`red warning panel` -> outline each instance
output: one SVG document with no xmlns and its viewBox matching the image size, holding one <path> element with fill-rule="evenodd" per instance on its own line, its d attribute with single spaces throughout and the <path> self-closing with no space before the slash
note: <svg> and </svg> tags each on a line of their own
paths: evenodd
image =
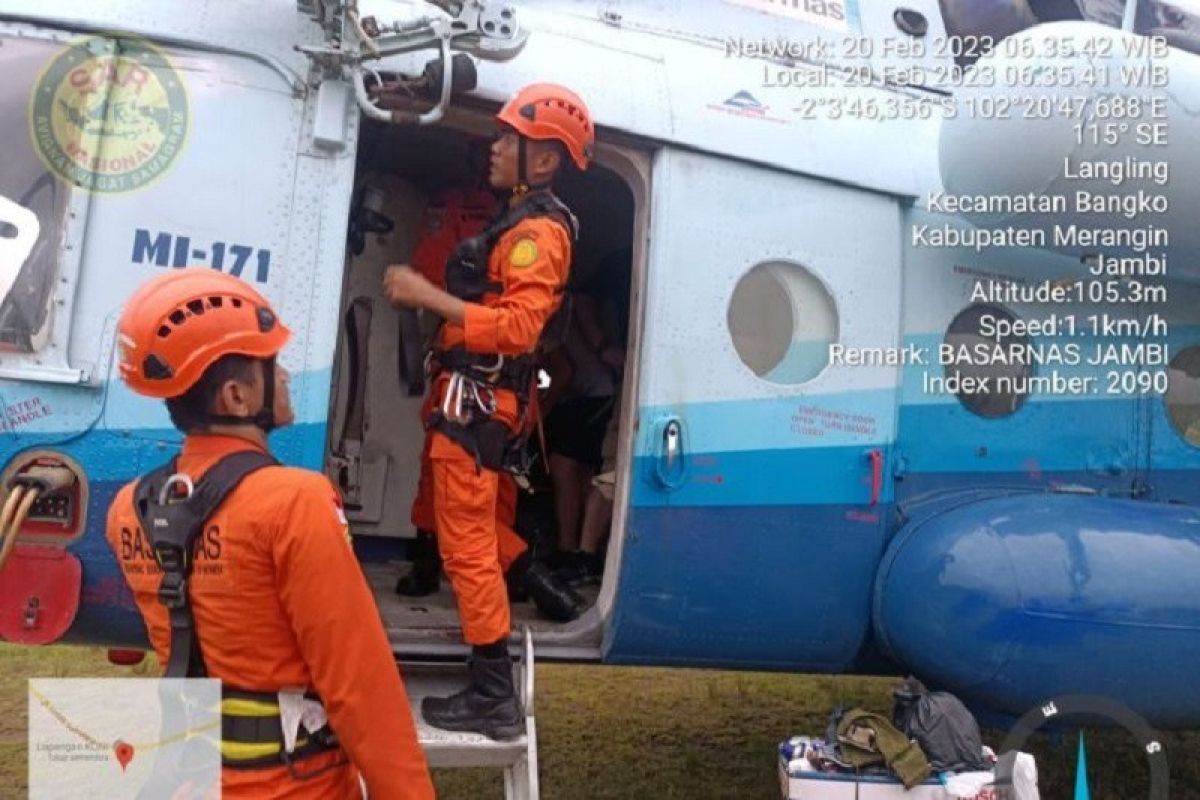
<svg viewBox="0 0 1200 800">
<path fill-rule="evenodd" d="M 62 637 L 70 627 L 78 611 L 81 594 L 82 569 L 77 557 L 60 547 L 26 544 L 17 542 L 6 564 L 0 570 L 0 639 L 22 644 L 40 645 L 53 643 Z"/>
</svg>

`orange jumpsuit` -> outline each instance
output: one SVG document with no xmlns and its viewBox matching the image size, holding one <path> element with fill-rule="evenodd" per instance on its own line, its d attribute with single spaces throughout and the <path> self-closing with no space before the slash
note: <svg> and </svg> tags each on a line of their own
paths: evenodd
<svg viewBox="0 0 1200 800">
<path fill-rule="evenodd" d="M 433 495 L 432 467 L 430 461 L 430 450 L 432 442 L 432 432 L 425 436 L 421 458 L 417 492 L 411 509 L 410 520 L 414 528 L 431 532 L 436 531 L 436 524 Z M 511 529 L 515 526 L 517 507 L 518 488 L 513 476 L 501 473 L 498 486 L 497 513 L 498 524 Z M 507 541 L 507 537 L 501 537 L 505 540 L 500 543 L 499 554 L 502 568 L 506 571 L 509 564 L 526 548 L 522 545 L 514 551 L 514 543 Z M 431 413 L 433 396 L 428 396 L 421 410 L 421 419 L 427 419 Z"/>
<path fill-rule="evenodd" d="M 209 520 L 197 544 L 190 594 L 197 634 L 209 676 L 237 689 L 273 692 L 286 687 L 309 687 L 321 697 L 331 724 L 350 763 L 299 782 L 283 766 L 221 771 L 224 798 L 344 799 L 361 797 L 360 770 L 372 798 L 419 799 L 435 797 L 403 685 L 372 595 L 352 551 L 338 492 L 323 475 L 294 467 L 266 467 L 247 476 Z M 108 512 L 107 537 L 146 623 L 151 642 L 162 665 L 168 662 L 170 643 L 169 613 L 156 597 L 161 575 L 132 506 L 133 482 L 120 490 Z M 177 467 L 196 479 L 223 456 L 258 446 L 242 438 L 195 434 L 186 438 Z M 303 775 L 344 758 L 341 752 L 315 754 L 296 765 Z"/>
<path fill-rule="evenodd" d="M 480 233 L 495 214 L 498 204 L 498 198 L 489 190 L 452 188 L 436 196 L 426 209 L 422 232 L 411 257 L 412 266 L 437 287 L 445 289 L 445 264 L 460 242 Z M 410 519 L 416 529 L 433 532 L 436 528 L 430 458 L 431 436 L 427 435 L 423 443 L 417 492 L 413 502 Z M 517 487 L 511 476 L 501 475 L 497 508 L 499 522 L 510 529 L 514 526 L 516 517 Z M 523 551 L 523 547 L 513 552 L 514 547 L 501 548 L 500 559 L 504 568 Z M 429 419 L 434 399 L 430 394 L 421 409 L 421 419 Z"/>
<path fill-rule="evenodd" d="M 432 432 L 429 443 L 436 533 L 445 571 L 455 590 L 465 642 L 477 646 L 502 640 L 510 633 L 510 613 L 502 571 L 527 548 L 498 510 L 501 479 L 499 472 L 477 468 L 474 456 L 440 432 Z M 462 347 L 472 353 L 514 355 L 532 353 L 550 316 L 557 310 L 567 281 L 571 257 L 571 237 L 563 225 L 549 217 L 528 217 L 501 235 L 489 256 L 487 281 L 502 286 L 500 294 L 486 294 L 481 304 L 466 303 L 464 325 L 443 324 L 436 347 L 443 349 Z M 496 391 L 496 417 L 514 430 L 518 424 L 518 401 L 513 391 Z M 443 373 L 434 383 L 431 396 L 440 404 L 450 377 Z"/>
</svg>

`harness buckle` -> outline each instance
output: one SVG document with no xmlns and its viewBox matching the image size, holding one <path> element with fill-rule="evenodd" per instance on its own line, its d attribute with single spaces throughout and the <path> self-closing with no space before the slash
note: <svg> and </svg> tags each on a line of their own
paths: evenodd
<svg viewBox="0 0 1200 800">
<path fill-rule="evenodd" d="M 158 599 L 165 607 L 171 610 L 177 610 L 187 606 L 187 580 L 181 571 L 165 571 L 158 590 Z"/>
<path fill-rule="evenodd" d="M 310 734 L 312 745 L 302 751 L 289 753 L 281 746 L 280 753 L 280 760 L 285 766 L 290 777 L 298 781 L 307 781 L 327 772 L 350 763 L 348 755 L 343 752 L 330 763 L 325 766 L 304 771 L 297 769 L 296 762 L 304 760 L 306 756 L 340 748 L 336 735 L 330 727 L 326 726 L 318 731 Z"/>
<path fill-rule="evenodd" d="M 185 574 L 188 568 L 188 558 L 185 548 L 173 542 L 161 541 L 153 542 L 153 550 L 155 558 L 160 568 L 165 574 Z"/>
</svg>

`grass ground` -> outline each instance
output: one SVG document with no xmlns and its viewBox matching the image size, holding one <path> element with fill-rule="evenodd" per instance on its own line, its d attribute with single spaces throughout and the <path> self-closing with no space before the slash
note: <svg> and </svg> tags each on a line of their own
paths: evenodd
<svg viewBox="0 0 1200 800">
<path fill-rule="evenodd" d="M 855 704 L 888 713 L 892 679 L 742 673 L 691 670 L 541 665 L 537 674 L 542 792 L 544 800 L 742 799 L 768 800 L 779 796 L 775 759 L 776 743 L 792 734 L 821 734 L 829 708 L 839 704 Z M 31 649 L 0 645 L 0 798 L 24 797 L 26 781 L 25 725 L 27 677 L 115 677 L 145 674 L 148 667 L 131 669 L 108 666 L 103 649 L 63 647 Z M 1092 795 L 1095 800 L 1130 800 L 1147 796 L 1147 774 L 1139 749 L 1118 732 L 1088 732 Z M 1172 773 L 1171 798 L 1181 800 L 1200 800 L 1200 731 L 1163 735 Z M 1070 736 L 1060 745 L 1040 740 L 1033 748 L 1038 760 L 1043 799 L 1050 800 L 1073 797 L 1075 738 Z M 498 772 L 462 769 L 435 773 L 440 797 L 450 800 L 503 797 Z M 996 747 L 1003 738 L 1003 731 L 985 731 L 985 740 Z"/>
</svg>

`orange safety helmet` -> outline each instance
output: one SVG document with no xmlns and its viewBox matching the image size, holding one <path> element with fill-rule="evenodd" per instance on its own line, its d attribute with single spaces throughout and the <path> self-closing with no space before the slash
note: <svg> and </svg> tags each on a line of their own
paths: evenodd
<svg viewBox="0 0 1200 800">
<path fill-rule="evenodd" d="M 135 393 L 165 399 L 184 395 L 201 377 L 207 369 L 224 355 L 235 354 L 264 359 L 274 358 L 290 338 L 290 332 L 279 320 L 267 301 L 245 281 L 204 266 L 170 271 L 142 285 L 127 302 L 118 324 L 121 377 Z"/>
<path fill-rule="evenodd" d="M 592 155 L 594 143 L 594 129 L 588 109 L 579 96 L 563 86 L 549 83 L 536 83 L 524 87 L 511 97 L 496 116 L 497 120 L 510 126 L 523 136 L 539 140 L 553 139 L 563 143 L 574 162 L 581 170 L 586 170 Z"/>
</svg>

